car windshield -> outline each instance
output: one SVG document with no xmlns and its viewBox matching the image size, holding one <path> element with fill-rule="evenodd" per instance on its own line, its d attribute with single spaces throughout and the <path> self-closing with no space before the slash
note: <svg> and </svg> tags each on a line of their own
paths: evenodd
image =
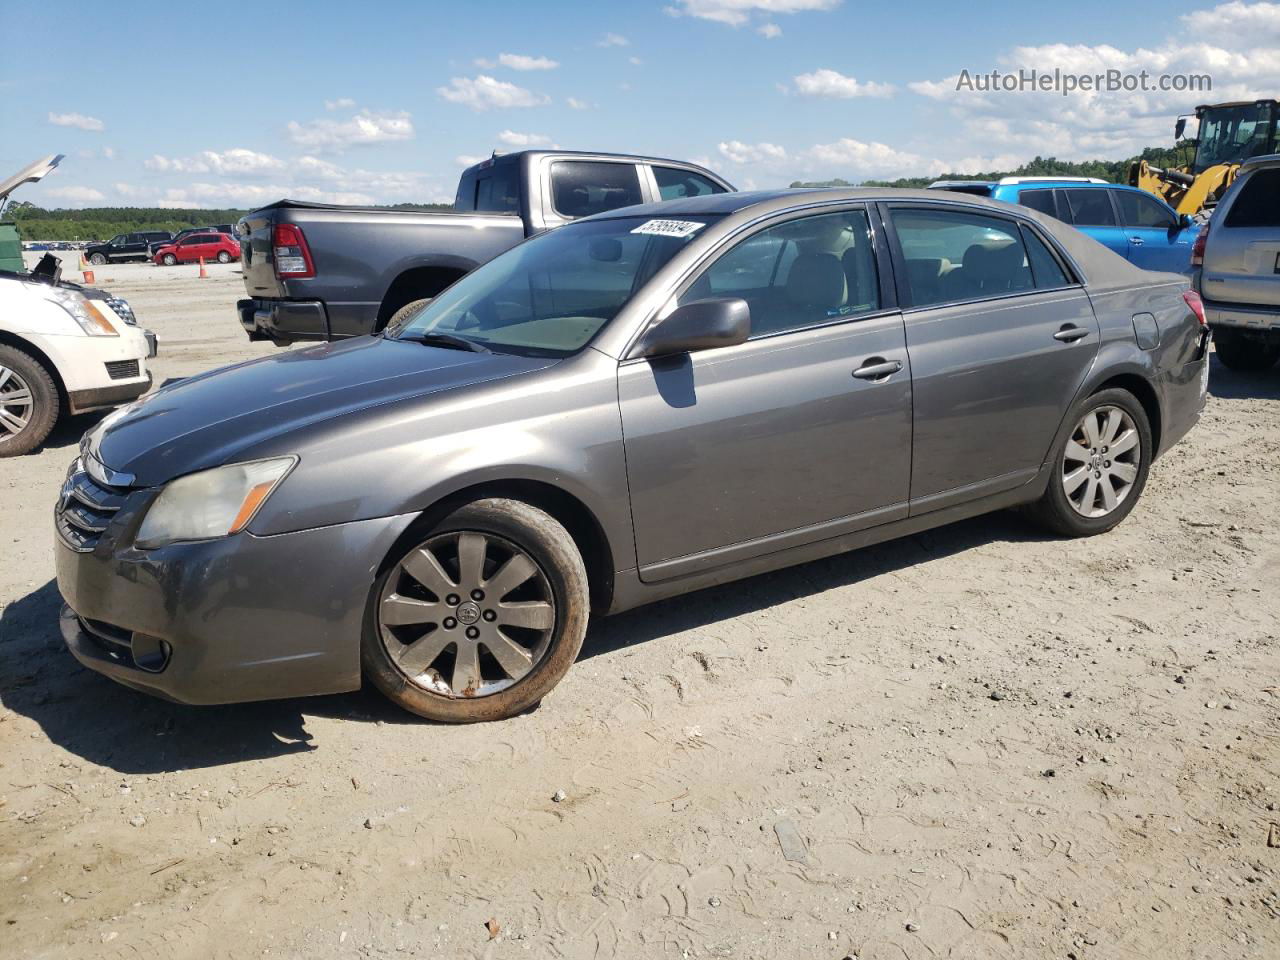
<svg viewBox="0 0 1280 960">
<path fill-rule="evenodd" d="M 634 217 L 586 221 L 557 229 L 519 245 L 469 274 L 422 308 L 387 330 L 387 336 L 403 340 L 465 340 L 491 351 L 536 356 L 565 357 L 583 348 L 616 315 L 637 290 L 715 218 L 702 216 L 673 219 Z"/>
</svg>

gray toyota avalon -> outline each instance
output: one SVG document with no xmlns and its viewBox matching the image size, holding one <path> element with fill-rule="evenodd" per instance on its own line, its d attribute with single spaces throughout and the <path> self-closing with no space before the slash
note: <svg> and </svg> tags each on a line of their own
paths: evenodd
<svg viewBox="0 0 1280 960">
<path fill-rule="evenodd" d="M 1070 227 L 1023 207 L 935 192 L 858 189 L 721 194 L 612 211 L 531 239 L 465 277 L 420 310 L 376 335 L 279 354 L 183 380 L 107 417 L 86 435 L 55 507 L 63 637 L 80 662 L 129 686 L 189 704 L 221 703 L 355 690 L 366 677 L 396 703 L 427 718 L 455 722 L 504 718 L 538 703 L 565 674 L 580 651 L 590 613 L 605 614 L 1017 504 L 1062 536 L 1103 534 L 1134 510 L 1154 460 L 1193 426 L 1205 402 L 1208 336 L 1199 299 L 1182 276 L 1143 272 Z"/>
</svg>

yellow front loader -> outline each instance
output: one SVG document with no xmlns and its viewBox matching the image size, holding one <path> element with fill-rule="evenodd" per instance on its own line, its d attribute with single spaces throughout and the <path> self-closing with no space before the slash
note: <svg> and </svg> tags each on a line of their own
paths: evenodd
<svg viewBox="0 0 1280 960">
<path fill-rule="evenodd" d="M 1191 142 L 1194 147 L 1194 154 L 1188 166 L 1161 168 L 1149 165 L 1144 159 L 1130 165 L 1127 182 L 1161 197 L 1180 213 L 1193 216 L 1210 211 L 1233 180 L 1241 163 L 1253 157 L 1279 152 L 1277 145 L 1277 119 L 1280 114 L 1280 101 L 1273 99 L 1201 105 L 1193 113 L 1198 121 L 1197 135 Z M 1175 129 L 1175 143 L 1182 140 L 1188 117 L 1178 117 Z"/>
</svg>

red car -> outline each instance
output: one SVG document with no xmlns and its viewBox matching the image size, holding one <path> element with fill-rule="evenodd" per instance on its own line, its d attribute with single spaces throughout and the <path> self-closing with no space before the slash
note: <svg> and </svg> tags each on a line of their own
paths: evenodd
<svg viewBox="0 0 1280 960">
<path fill-rule="evenodd" d="M 240 259 L 240 248 L 238 242 L 226 234 L 210 232 L 190 235 L 182 238 L 176 242 L 159 247 L 154 254 L 154 262 L 159 265 L 174 265 L 178 263 L 193 262 L 203 257 L 206 261 L 216 260 L 221 263 L 228 263 Z"/>
</svg>

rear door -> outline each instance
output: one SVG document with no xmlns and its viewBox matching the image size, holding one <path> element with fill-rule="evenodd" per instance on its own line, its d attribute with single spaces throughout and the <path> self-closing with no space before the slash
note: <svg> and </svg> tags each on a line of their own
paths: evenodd
<svg viewBox="0 0 1280 960">
<path fill-rule="evenodd" d="M 1069 218 L 1060 217 L 1123 257 L 1128 257 L 1128 239 L 1120 225 L 1118 215 L 1109 190 L 1099 187 L 1095 188 L 1068 188 L 1059 191 L 1059 207 L 1069 214 Z"/>
<path fill-rule="evenodd" d="M 1201 289 L 1206 298 L 1215 302 L 1280 307 L 1280 167 L 1250 171 L 1238 186 L 1234 186 L 1213 219 L 1206 244 Z"/>
<path fill-rule="evenodd" d="M 1033 226 L 981 210 L 891 202 L 887 208 L 913 381 L 914 432 L 911 486 L 911 515 L 1016 487 L 1034 477 L 1061 422 L 1097 352 L 1100 332 L 1088 297 L 1067 264 Z"/>
<path fill-rule="evenodd" d="M 1117 188 L 1110 191 L 1114 196 L 1127 240 L 1127 257 L 1132 263 L 1144 269 L 1184 273 L 1189 272 L 1191 247 L 1199 228 L 1195 225 L 1183 228 L 1175 211 L 1166 204 L 1144 191 L 1136 189 Z"/>
</svg>

